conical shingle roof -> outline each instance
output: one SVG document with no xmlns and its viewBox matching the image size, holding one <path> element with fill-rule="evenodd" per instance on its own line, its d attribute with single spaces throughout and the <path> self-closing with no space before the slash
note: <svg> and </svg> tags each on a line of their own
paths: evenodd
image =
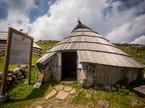
<svg viewBox="0 0 145 108">
<path fill-rule="evenodd" d="M 123 67 L 127 67 L 142 68 L 142 65 L 137 62 L 134 60 L 127 54 L 119 49 L 113 44 L 108 40 L 99 35 L 100 34 L 94 31 L 90 28 L 84 25 L 83 25 L 80 21 L 76 27 L 75 27 L 71 33 L 55 46 L 51 49 L 50 49 L 46 55 L 38 60 L 38 63 L 42 63 L 47 61 L 50 55 L 52 55 L 56 53 L 56 52 L 71 51 L 76 51 L 78 55 L 78 61 L 81 63 L 85 62 L 86 63 L 93 63 L 107 65 Z"/>
</svg>

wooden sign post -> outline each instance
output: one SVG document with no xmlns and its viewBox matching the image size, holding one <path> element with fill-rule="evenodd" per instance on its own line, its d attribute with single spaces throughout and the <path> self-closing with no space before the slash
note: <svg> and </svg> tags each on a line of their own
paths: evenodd
<svg viewBox="0 0 145 108">
<path fill-rule="evenodd" d="M 2 78 L 1 89 L 0 94 L 1 92 L 1 96 L 4 95 L 5 95 L 7 82 L 7 74 L 9 66 L 9 64 L 25 64 L 29 65 L 28 76 L 28 80 L 27 84 L 30 84 L 31 72 L 32 52 L 33 42 L 33 38 L 29 36 L 27 36 L 27 35 L 12 28 L 9 28 L 7 43 L 7 47 L 5 57 L 4 70 Z"/>
</svg>

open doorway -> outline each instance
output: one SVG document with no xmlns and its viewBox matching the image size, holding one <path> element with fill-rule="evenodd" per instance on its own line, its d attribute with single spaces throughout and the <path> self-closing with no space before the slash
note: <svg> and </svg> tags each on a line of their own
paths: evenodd
<svg viewBox="0 0 145 108">
<path fill-rule="evenodd" d="M 77 78 L 77 53 L 75 52 L 62 52 L 62 80 L 70 80 L 71 81 L 72 80 L 76 80 Z"/>
</svg>

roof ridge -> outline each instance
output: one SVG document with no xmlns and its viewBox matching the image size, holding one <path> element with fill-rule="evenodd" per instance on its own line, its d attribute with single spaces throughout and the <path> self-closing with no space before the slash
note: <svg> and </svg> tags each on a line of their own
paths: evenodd
<svg viewBox="0 0 145 108">
<path fill-rule="evenodd" d="M 83 24 L 82 24 L 80 20 L 78 20 L 78 22 L 77 26 L 71 31 L 74 32 L 74 30 L 81 28 L 87 29 L 91 30 L 91 31 L 96 33 L 99 34 L 99 33 L 93 30 L 89 27 Z"/>
<path fill-rule="evenodd" d="M 73 30 L 73 31 L 79 28 L 85 28 L 91 30 L 92 30 L 92 29 L 83 24 L 82 23 L 78 18 L 78 24 L 77 25 Z"/>
</svg>

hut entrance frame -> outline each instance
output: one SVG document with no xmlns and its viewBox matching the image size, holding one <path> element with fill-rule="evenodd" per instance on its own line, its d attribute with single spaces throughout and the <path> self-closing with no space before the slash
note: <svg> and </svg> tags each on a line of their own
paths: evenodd
<svg viewBox="0 0 145 108">
<path fill-rule="evenodd" d="M 71 52 L 62 52 L 61 55 L 62 65 L 61 70 L 62 76 L 62 80 L 77 80 L 77 52 L 75 51 Z"/>
</svg>

